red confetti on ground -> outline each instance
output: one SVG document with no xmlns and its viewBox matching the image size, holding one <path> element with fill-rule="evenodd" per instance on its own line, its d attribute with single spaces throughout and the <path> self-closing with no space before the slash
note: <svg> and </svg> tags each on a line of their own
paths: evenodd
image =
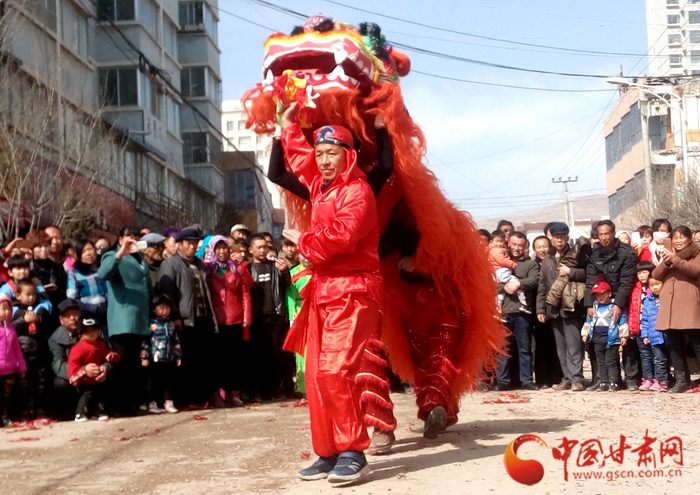
<svg viewBox="0 0 700 495">
<path fill-rule="evenodd" d="M 698 386 L 690 389 L 685 392 L 687 393 L 696 393 L 700 392 L 700 385 Z"/>
<path fill-rule="evenodd" d="M 120 442 L 128 441 L 145 437 L 151 435 L 160 433 L 160 429 L 155 429 L 150 432 L 145 432 L 138 435 L 124 436 L 119 436 L 115 434 L 112 435 L 112 440 Z"/>
<path fill-rule="evenodd" d="M 121 432 L 126 430 L 124 428 L 120 428 L 116 431 L 120 431 Z"/>
<path fill-rule="evenodd" d="M 310 425 L 306 425 L 308 426 L 303 426 L 296 429 L 301 431 L 305 430 L 309 430 L 311 429 Z"/>
<path fill-rule="evenodd" d="M 208 418 L 200 415 L 196 415 L 196 413 L 193 417 L 193 419 L 199 421 L 208 420 Z"/>
<path fill-rule="evenodd" d="M 514 409 L 509 407 L 508 409 L 507 407 L 507 411 L 509 412 L 513 412 L 515 411 Z"/>
<path fill-rule="evenodd" d="M 37 437 L 23 437 L 9 441 L 13 443 L 22 442 L 27 442 L 38 441 L 41 439 Z"/>
<path fill-rule="evenodd" d="M 500 398 L 501 397 L 504 397 L 512 399 L 517 399 L 520 397 L 518 393 L 514 393 L 503 392 L 499 393 Z"/>
<path fill-rule="evenodd" d="M 289 404 L 287 403 L 283 403 L 279 404 L 279 407 L 284 408 L 288 408 L 289 406 Z"/>
<path fill-rule="evenodd" d="M 300 399 L 295 402 L 293 407 L 309 407 L 308 402 L 306 399 Z"/>
<path fill-rule="evenodd" d="M 303 451 L 302 453 L 301 451 L 300 458 L 303 459 L 309 459 L 311 455 L 312 454 L 308 451 Z"/>
<path fill-rule="evenodd" d="M 530 403 L 530 399 L 515 399 L 505 400 L 498 398 L 499 399 L 491 400 L 483 400 L 482 403 L 485 404 L 507 404 L 526 403 Z"/>
<path fill-rule="evenodd" d="M 32 431 L 39 430 L 43 426 L 50 426 L 57 421 L 52 419 L 46 418 L 41 418 L 35 420 L 19 422 L 20 423 L 14 423 L 12 427 L 6 429 L 6 433 L 10 433 L 28 431 Z"/>
<path fill-rule="evenodd" d="M 132 461 L 138 463 L 144 462 L 142 459 L 138 459 L 136 460 Z"/>
<path fill-rule="evenodd" d="M 78 438 L 72 438 L 72 439 L 68 441 L 70 442 L 77 442 L 78 440 Z"/>
</svg>

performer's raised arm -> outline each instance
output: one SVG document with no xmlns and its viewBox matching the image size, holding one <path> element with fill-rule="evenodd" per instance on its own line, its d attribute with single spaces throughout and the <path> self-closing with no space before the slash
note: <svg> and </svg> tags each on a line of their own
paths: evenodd
<svg viewBox="0 0 700 495">
<path fill-rule="evenodd" d="M 281 139 L 286 159 L 294 173 L 305 186 L 310 186 L 314 178 L 320 174 L 313 153 L 314 149 L 307 141 L 296 118 L 299 110 L 299 105 L 295 102 L 290 105 L 288 109 L 284 112 L 282 119 L 282 132 Z"/>
<path fill-rule="evenodd" d="M 308 189 L 293 173 L 288 171 L 285 166 L 284 149 L 279 139 L 274 139 L 272 145 L 267 177 L 273 183 L 287 190 L 293 194 L 305 200 L 310 201 L 310 194 Z"/>
</svg>

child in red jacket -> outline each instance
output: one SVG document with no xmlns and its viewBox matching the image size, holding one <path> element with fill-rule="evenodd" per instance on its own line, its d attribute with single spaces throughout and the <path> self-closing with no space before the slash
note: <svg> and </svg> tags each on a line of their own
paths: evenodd
<svg viewBox="0 0 700 495">
<path fill-rule="evenodd" d="M 105 362 L 114 363 L 118 361 L 119 357 L 117 353 L 108 349 L 105 341 L 100 338 L 101 332 L 99 324 L 95 319 L 82 319 L 79 328 L 80 341 L 70 349 L 67 368 L 70 383 L 77 387 L 80 397 L 76 411 L 75 422 L 85 422 L 91 413 L 96 412 L 97 419 L 102 420 L 108 419 L 102 404 L 102 389 L 106 375 Z M 94 378 L 89 377 L 85 368 L 90 365 L 100 366 L 100 373 Z"/>
</svg>

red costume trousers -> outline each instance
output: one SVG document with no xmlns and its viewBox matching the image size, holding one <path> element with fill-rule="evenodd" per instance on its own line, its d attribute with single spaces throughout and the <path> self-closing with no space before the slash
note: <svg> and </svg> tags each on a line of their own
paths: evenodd
<svg viewBox="0 0 700 495">
<path fill-rule="evenodd" d="M 355 382 L 355 376 L 359 370 L 367 340 L 378 327 L 380 315 L 379 304 L 365 293 L 349 293 L 336 300 L 323 304 L 312 304 L 307 337 L 306 372 L 306 384 L 311 422 L 312 443 L 315 453 L 320 456 L 329 456 L 346 451 L 365 451 L 370 443 L 363 419 L 363 413 L 360 407 L 361 390 Z"/>
</svg>

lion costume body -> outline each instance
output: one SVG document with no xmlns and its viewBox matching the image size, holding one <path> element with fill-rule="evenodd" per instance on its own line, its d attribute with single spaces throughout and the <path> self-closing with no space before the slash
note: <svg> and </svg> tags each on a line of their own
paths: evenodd
<svg viewBox="0 0 700 495">
<path fill-rule="evenodd" d="M 355 379 L 366 389 L 361 399 L 367 425 L 390 431 L 396 427 L 385 369 L 385 349 L 391 367 L 401 378 L 415 386 L 420 419 L 424 420 L 437 405 L 446 409 L 448 425 L 456 421 L 460 395 L 472 388 L 485 370 L 492 369 L 505 337 L 505 329 L 496 316 L 496 287 L 483 245 L 472 219 L 445 198 L 434 175 L 421 161 L 426 149 L 424 136 L 405 108 L 398 80 L 410 71 L 410 59 L 386 44 L 377 25 L 363 24 L 358 28 L 316 16 L 288 36 L 280 33 L 270 36 L 265 43 L 264 80 L 242 98 L 249 125 L 258 133 L 272 133 L 284 109 L 294 100 L 304 106 L 300 118 L 308 139 L 314 129 L 329 124 L 341 125 L 351 130 L 361 145 L 358 154 L 359 167 L 367 172 L 377 161 L 374 118 L 382 112 L 393 146 L 394 171 L 377 198 L 380 230 L 384 233 L 380 247 L 384 295 L 383 324 L 367 347 L 363 368 Z M 302 231 L 308 226 L 310 203 L 290 194 L 285 194 L 290 224 Z M 409 273 L 399 270 L 399 260 L 411 256 L 415 269 Z"/>
</svg>

